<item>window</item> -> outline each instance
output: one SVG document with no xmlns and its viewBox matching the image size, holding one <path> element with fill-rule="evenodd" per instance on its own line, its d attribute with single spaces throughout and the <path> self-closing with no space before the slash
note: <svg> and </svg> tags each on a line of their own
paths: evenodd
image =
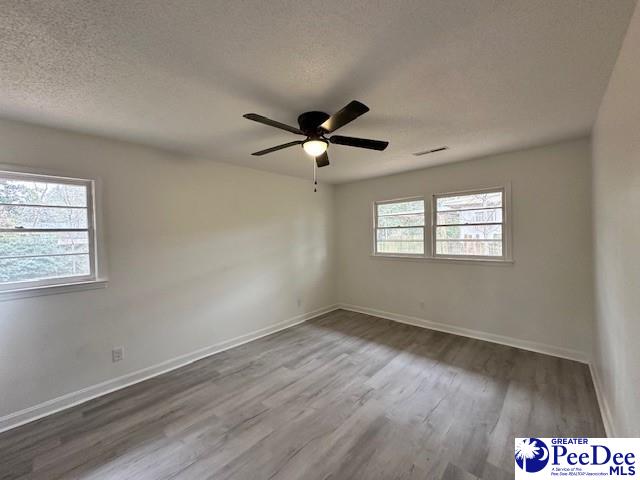
<svg viewBox="0 0 640 480">
<path fill-rule="evenodd" d="M 507 233 L 505 229 L 505 188 L 438 195 L 434 195 L 433 228 L 433 257 L 464 257 L 494 259 L 506 259 L 508 255 Z"/>
<path fill-rule="evenodd" d="M 413 199 L 379 202 L 375 203 L 375 254 L 403 255 L 424 255 L 425 222 L 424 209 L 424 199 Z"/>
<path fill-rule="evenodd" d="M 93 195 L 93 181 L 0 171 L 0 291 L 43 286 L 56 285 L 95 280 L 96 273 Z"/>
</svg>

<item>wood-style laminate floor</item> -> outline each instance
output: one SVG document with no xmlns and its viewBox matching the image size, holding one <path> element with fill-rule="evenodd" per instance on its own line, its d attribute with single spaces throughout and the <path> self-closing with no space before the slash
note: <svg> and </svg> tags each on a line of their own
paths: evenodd
<svg viewBox="0 0 640 480">
<path fill-rule="evenodd" d="M 335 311 L 323 317 L 217 355 L 0 435 L 0 479 L 217 479 L 252 480 L 377 479 L 490 480 L 513 479 L 514 436 L 605 436 L 588 368 L 583 364 L 499 345 L 399 324 L 353 312 Z"/>
</svg>

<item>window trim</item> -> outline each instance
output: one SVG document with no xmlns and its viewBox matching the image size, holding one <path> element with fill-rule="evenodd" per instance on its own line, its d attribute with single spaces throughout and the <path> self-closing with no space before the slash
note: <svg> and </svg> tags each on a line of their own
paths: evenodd
<svg viewBox="0 0 640 480">
<path fill-rule="evenodd" d="M 86 289 L 87 285 L 96 284 L 105 284 L 105 280 L 98 280 L 98 252 L 96 228 L 96 208 L 95 204 L 96 188 L 96 183 L 95 179 L 78 178 L 45 173 L 27 168 L 17 169 L 4 165 L 0 165 L 0 177 L 27 181 L 31 180 L 70 185 L 80 185 L 86 187 L 87 228 L 80 231 L 87 231 L 88 237 L 88 249 L 90 273 L 88 275 L 59 277 L 36 280 L 29 280 L 13 282 L 0 285 L 0 298 L 19 298 L 23 296 L 42 295 L 47 289 L 52 289 L 51 293 L 69 291 L 70 286 L 78 285 Z M 18 231 L 22 232 L 59 231 L 74 231 L 71 229 L 0 229 L 3 233 Z M 24 291 L 25 295 L 19 293 Z"/>
<path fill-rule="evenodd" d="M 373 212 L 371 229 L 372 235 L 372 249 L 370 256 L 374 258 L 397 260 L 448 262 L 463 264 L 469 264 L 504 265 L 513 264 L 511 202 L 511 184 L 507 181 L 505 184 L 439 193 L 430 193 L 426 195 L 420 195 L 383 200 L 373 202 Z M 503 256 L 499 257 L 495 256 L 435 255 L 436 205 L 434 200 L 438 197 L 482 193 L 503 190 Z M 424 254 L 404 254 L 382 253 L 377 252 L 377 205 L 412 200 L 424 200 L 425 211 L 424 240 Z M 429 202 L 425 199 L 430 196 Z"/>
<path fill-rule="evenodd" d="M 409 196 L 411 197 L 406 197 L 377 201 L 373 201 L 373 208 L 372 249 L 372 256 L 412 258 L 420 258 L 425 256 L 425 254 L 395 253 L 378 252 L 377 249 L 378 211 L 378 206 L 386 204 L 406 202 L 419 200 L 423 201 L 424 209 L 423 214 L 424 218 L 423 233 L 423 252 L 426 252 L 427 224 L 427 220 L 428 216 L 427 211 L 427 202 L 424 196 Z M 400 228 L 421 228 L 419 227 L 397 227 Z"/>
<path fill-rule="evenodd" d="M 508 262 L 512 260 L 511 251 L 510 200 L 510 187 L 508 184 L 502 186 L 486 187 L 460 191 L 441 193 L 434 193 L 431 197 L 431 224 L 430 247 L 431 257 L 435 259 L 483 261 Z M 462 255 L 445 255 L 436 253 L 437 207 L 437 199 L 440 198 L 498 192 L 502 192 L 502 252 L 503 256 Z"/>
</svg>

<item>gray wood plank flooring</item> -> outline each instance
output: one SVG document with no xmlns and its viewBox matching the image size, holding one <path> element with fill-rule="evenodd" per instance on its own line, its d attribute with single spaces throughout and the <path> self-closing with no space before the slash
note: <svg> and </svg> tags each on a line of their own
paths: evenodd
<svg viewBox="0 0 640 480">
<path fill-rule="evenodd" d="M 339 310 L 312 321 L 219 354 L 0 435 L 0 479 L 214 479 L 218 480 L 411 479 L 456 480 L 513 478 L 513 444 L 515 436 L 605 436 L 587 365 L 513 348 L 404 325 L 361 314 Z"/>
</svg>

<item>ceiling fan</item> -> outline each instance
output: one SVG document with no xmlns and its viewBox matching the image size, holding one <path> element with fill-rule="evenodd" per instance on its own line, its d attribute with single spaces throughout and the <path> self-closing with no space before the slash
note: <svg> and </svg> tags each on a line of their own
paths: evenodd
<svg viewBox="0 0 640 480">
<path fill-rule="evenodd" d="M 385 150 L 390 142 L 338 135 L 326 136 L 347 124 L 369 111 L 368 107 L 362 103 L 354 100 L 339 111 L 331 115 L 323 112 L 313 111 L 302 113 L 298 118 L 299 129 L 254 113 L 249 113 L 242 116 L 247 119 L 277 128 L 299 135 L 305 136 L 306 140 L 297 140 L 252 153 L 255 156 L 260 156 L 293 146 L 300 145 L 308 155 L 315 158 L 317 167 L 323 167 L 329 165 L 327 150 L 330 143 L 380 151 Z"/>
</svg>

